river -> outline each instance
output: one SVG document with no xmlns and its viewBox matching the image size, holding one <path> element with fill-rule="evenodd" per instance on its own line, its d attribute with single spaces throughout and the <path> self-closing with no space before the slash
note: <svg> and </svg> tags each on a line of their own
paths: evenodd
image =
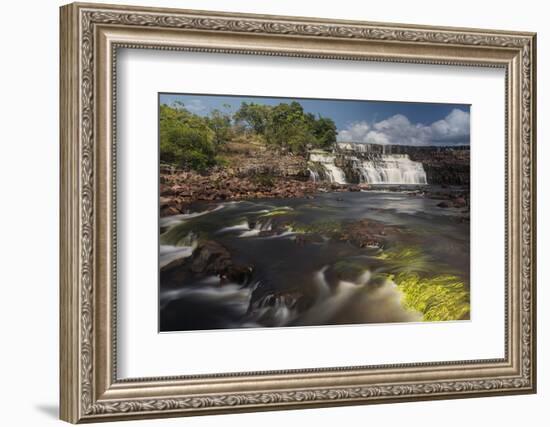
<svg viewBox="0 0 550 427">
<path fill-rule="evenodd" d="M 258 327 L 313 326 L 343 324 L 462 320 L 469 319 L 470 232 L 468 208 L 438 207 L 441 199 L 429 197 L 442 189 L 434 186 L 426 186 L 394 189 L 390 186 L 373 191 L 320 193 L 311 198 L 276 199 L 194 204 L 189 213 L 162 218 L 159 257 L 161 271 L 159 297 L 161 331 L 178 331 Z M 239 265 L 244 272 L 236 281 L 213 272 L 213 267 L 197 255 L 205 241 L 230 253 L 231 264 Z"/>
</svg>

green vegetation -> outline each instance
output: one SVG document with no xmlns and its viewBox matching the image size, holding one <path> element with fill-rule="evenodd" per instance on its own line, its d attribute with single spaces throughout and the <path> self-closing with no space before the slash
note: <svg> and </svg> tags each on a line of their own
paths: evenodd
<svg viewBox="0 0 550 427">
<path fill-rule="evenodd" d="M 470 295 L 465 283 L 457 275 L 447 274 L 437 274 L 438 266 L 431 263 L 426 255 L 418 247 L 399 247 L 382 253 L 376 257 L 388 264 L 390 272 L 389 279 L 393 280 L 404 296 L 402 303 L 404 307 L 422 313 L 424 321 L 469 320 L 470 310 Z"/>
<path fill-rule="evenodd" d="M 406 273 L 425 273 L 429 271 L 431 266 L 427 257 L 419 248 L 412 246 L 402 247 L 404 246 L 398 246 L 384 251 L 377 256 L 377 259 L 384 260 L 391 270 L 395 272 Z"/>
<path fill-rule="evenodd" d="M 300 233 L 313 233 L 318 234 L 329 237 L 334 235 L 338 235 L 342 230 L 342 224 L 338 221 L 317 221 L 307 224 L 295 222 L 291 225 L 293 231 Z"/>
<path fill-rule="evenodd" d="M 160 105 L 160 158 L 162 162 L 201 172 L 216 165 L 225 165 L 223 153 L 228 143 L 250 141 L 282 151 L 303 154 L 310 148 L 329 148 L 336 142 L 336 127 L 332 119 L 304 112 L 300 103 L 294 101 L 289 104 L 283 103 L 273 106 L 251 103 L 242 103 L 240 108 L 233 114 L 214 109 L 207 115 L 203 116 L 190 112 L 183 103 L 166 104 Z"/>
<path fill-rule="evenodd" d="M 440 275 L 429 278 L 422 278 L 416 274 L 401 273 L 393 278 L 398 287 L 404 293 L 404 298 L 402 302 L 405 307 L 422 313 L 424 321 L 435 321 L 460 320 L 469 319 L 470 310 L 469 293 L 465 288 L 464 284 L 457 276 L 451 275 Z"/>
<path fill-rule="evenodd" d="M 302 105 L 294 100 L 289 104 L 283 103 L 273 106 L 269 106 L 250 103 L 243 103 L 234 116 L 235 120 L 246 129 L 264 137 L 267 144 L 296 153 L 303 153 L 309 148 L 329 148 L 336 142 L 336 125 L 332 119 L 320 116 L 316 118 L 313 114 L 304 112 Z"/>
<path fill-rule="evenodd" d="M 243 102 L 239 110 L 234 114 L 234 120 L 242 125 L 247 129 L 258 135 L 264 135 L 269 121 L 272 107 L 265 105 Z"/>
<path fill-rule="evenodd" d="M 181 167 L 202 171 L 215 164 L 216 149 L 215 142 L 216 134 L 208 124 L 207 120 L 197 115 L 191 113 L 182 107 L 170 107 L 166 105 L 161 105 L 160 110 L 160 161 L 167 163 L 174 164 Z"/>
</svg>

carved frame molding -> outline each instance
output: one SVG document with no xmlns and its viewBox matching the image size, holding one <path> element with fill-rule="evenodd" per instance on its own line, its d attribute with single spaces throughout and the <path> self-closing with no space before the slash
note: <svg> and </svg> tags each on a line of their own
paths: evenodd
<svg viewBox="0 0 550 427">
<path fill-rule="evenodd" d="M 535 34 L 314 19 L 85 4 L 72 4 L 61 8 L 61 419 L 74 422 L 336 405 L 534 392 L 536 383 L 535 298 Z M 107 278 L 116 283 L 116 259 L 115 204 L 116 188 L 109 165 L 116 169 L 116 157 L 113 151 L 116 125 L 116 50 L 120 47 L 309 57 L 337 59 L 502 67 L 507 71 L 507 177 L 507 255 L 506 356 L 503 360 L 474 361 L 305 370 L 121 381 L 116 379 L 116 288 Z M 192 387 L 208 385 L 198 393 Z M 298 386 L 284 386 L 288 379 Z M 267 377 L 271 385 L 259 385 Z"/>
</svg>

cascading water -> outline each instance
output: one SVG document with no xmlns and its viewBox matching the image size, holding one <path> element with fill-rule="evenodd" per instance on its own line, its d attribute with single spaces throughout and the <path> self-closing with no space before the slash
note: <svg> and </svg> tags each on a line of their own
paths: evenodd
<svg viewBox="0 0 550 427">
<path fill-rule="evenodd" d="M 346 178 L 344 171 L 335 164 L 336 155 L 328 153 L 311 152 L 309 158 L 310 161 L 320 164 L 324 171 L 329 181 L 334 183 L 343 184 L 347 183 Z M 315 179 L 315 175 L 310 175 Z"/>
<path fill-rule="evenodd" d="M 371 184 L 381 184 L 422 185 L 427 184 L 427 177 L 422 163 L 411 160 L 408 154 L 386 154 L 383 146 L 373 147 L 372 144 L 341 143 L 337 145 L 340 151 L 335 154 L 322 152 L 311 152 L 308 160 L 316 166 L 317 170 L 310 168 L 310 176 L 312 180 L 318 181 L 324 178 L 328 181 L 343 184 L 350 182 L 355 182 Z M 336 158 L 342 167 L 336 166 Z M 319 174 L 319 168 L 323 173 Z"/>
<path fill-rule="evenodd" d="M 371 160 L 364 160 L 359 162 L 357 166 L 360 176 L 361 182 L 372 184 L 414 184 L 418 185 L 427 184 L 426 173 L 421 162 L 412 161 L 407 154 L 390 154 L 388 155 L 381 155 Z"/>
<path fill-rule="evenodd" d="M 315 171 L 312 169 L 308 168 L 308 171 L 313 182 L 316 182 L 320 180 L 319 174 Z"/>
<path fill-rule="evenodd" d="M 342 142 L 336 144 L 336 148 L 341 151 L 348 151 L 358 153 L 375 153 L 382 154 L 391 153 L 391 148 L 392 147 L 380 144 L 364 143 Z"/>
<path fill-rule="evenodd" d="M 460 208 L 440 209 L 437 201 L 416 193 L 398 191 L 332 192 L 318 192 L 314 201 L 307 198 L 284 198 L 216 203 L 210 202 L 194 205 L 197 211 L 175 216 L 160 236 L 160 286 L 159 290 L 160 330 L 164 332 L 239 328 L 378 323 L 420 321 L 423 314 L 404 304 L 404 291 L 393 278 L 400 273 L 419 275 L 418 283 L 410 275 L 411 297 L 432 295 L 432 284 L 419 279 L 456 271 L 461 274 L 449 287 L 458 286 L 447 302 L 469 290 L 469 223 L 454 219 L 464 217 Z M 381 242 L 380 246 L 370 245 L 371 234 Z M 355 161 L 361 164 L 364 160 L 358 154 Z"/>
</svg>

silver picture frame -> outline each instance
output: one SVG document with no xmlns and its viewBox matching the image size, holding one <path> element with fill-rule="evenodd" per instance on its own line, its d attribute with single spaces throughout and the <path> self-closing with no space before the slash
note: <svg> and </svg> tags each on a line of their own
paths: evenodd
<svg viewBox="0 0 550 427">
<path fill-rule="evenodd" d="M 60 142 L 61 146 L 60 263 L 60 417 L 71 423 L 347 405 L 529 393 L 536 392 L 536 116 L 536 37 L 534 33 L 316 19 L 78 3 L 61 7 Z M 449 66 L 498 67 L 506 72 L 505 103 L 506 191 L 505 234 L 505 326 L 504 358 L 500 359 L 310 369 L 122 380 L 117 377 L 116 290 L 116 80 L 117 48 L 166 50 L 365 61 L 383 61 L 411 64 L 443 64 Z"/>
</svg>

